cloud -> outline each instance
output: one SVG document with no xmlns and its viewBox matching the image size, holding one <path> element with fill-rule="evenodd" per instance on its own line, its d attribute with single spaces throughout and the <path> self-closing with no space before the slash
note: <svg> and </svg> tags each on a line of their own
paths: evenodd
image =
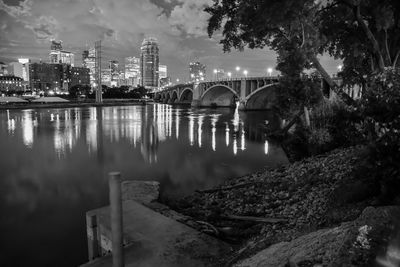
<svg viewBox="0 0 400 267">
<path fill-rule="evenodd" d="M 186 34 L 194 36 L 194 37 L 207 36 L 206 28 L 207 26 L 207 22 L 210 16 L 204 10 L 205 7 L 212 4 L 212 0 L 180 0 L 180 4 L 175 7 L 171 12 L 170 16 L 169 21 L 172 26 Z"/>
<path fill-rule="evenodd" d="M 19 18 L 29 16 L 31 15 L 31 7 L 33 3 L 33 1 L 31 0 L 25 0 L 19 3 L 19 5 L 15 6 L 11 6 L 6 4 L 3 0 L 0 0 L 0 10 L 2 10 L 4 11 L 11 16 L 15 18 Z"/>
</svg>

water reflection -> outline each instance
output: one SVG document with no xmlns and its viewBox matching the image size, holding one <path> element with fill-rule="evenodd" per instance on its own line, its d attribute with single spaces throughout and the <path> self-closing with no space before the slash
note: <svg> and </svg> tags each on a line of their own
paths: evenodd
<svg viewBox="0 0 400 267">
<path fill-rule="evenodd" d="M 260 128 L 246 122 L 246 116 L 241 116 L 237 108 L 234 112 L 231 120 L 220 121 L 221 116 L 226 116 L 226 114 L 215 112 L 208 114 L 193 110 L 174 109 L 169 105 L 155 104 L 156 105 L 143 107 L 135 106 L 122 108 L 118 107 L 81 109 L 77 108 L 62 110 L 56 109 L 42 113 L 38 119 L 35 111 L 27 110 L 20 113 L 14 113 L 6 112 L 7 118 L 7 127 L 9 135 L 13 135 L 16 129 L 16 122 L 21 122 L 22 138 L 24 144 L 29 148 L 33 147 L 37 133 L 35 129 L 38 125 L 38 120 L 50 121 L 53 131 L 53 142 L 54 150 L 59 158 L 64 157 L 73 150 L 83 133 L 87 148 L 89 153 L 96 153 L 104 138 L 113 143 L 118 143 L 122 141 L 128 141 L 135 149 L 140 143 L 140 150 L 145 161 L 151 163 L 157 163 L 157 147 L 162 143 L 173 138 L 182 142 L 186 138 L 191 147 L 196 144 L 198 148 L 202 148 L 205 141 L 209 142 L 212 152 L 219 150 L 217 136 L 224 136 L 225 146 L 230 147 L 233 154 L 237 155 L 239 151 L 246 151 L 246 142 L 258 141 L 264 143 L 264 153 L 268 154 L 269 144 Z M 181 131 L 188 133 L 181 135 Z"/>
<path fill-rule="evenodd" d="M 213 187 L 230 177 L 237 177 L 264 167 L 287 162 L 287 158 L 279 146 L 266 140 L 261 126 L 265 124 L 265 120 L 273 121 L 271 116 L 265 112 L 245 113 L 228 109 L 201 109 L 177 108 L 167 105 L 156 104 L 143 106 L 105 107 L 0 111 L 0 167 L 2 171 L 0 205 L 3 219 L 0 224 L 3 239 L 7 246 L 2 255 L 11 255 L 9 264 L 4 264 L 0 256 L 0 266 L 76 266 L 87 260 L 86 249 L 84 215 L 87 210 L 106 205 L 108 201 L 107 172 L 118 170 L 122 172 L 124 179 L 155 180 L 161 183 L 161 197 L 176 197 L 188 194 L 195 190 Z M 15 253 L 22 251 L 32 251 L 31 256 L 19 257 Z M 70 251 L 73 256 L 61 263 L 58 259 L 64 259 L 65 251 Z M 44 238 L 49 241 L 38 247 L 37 241 Z M 47 257 L 37 258 L 42 251 L 47 251 Z M 17 259 L 21 262 L 12 262 Z"/>
</svg>

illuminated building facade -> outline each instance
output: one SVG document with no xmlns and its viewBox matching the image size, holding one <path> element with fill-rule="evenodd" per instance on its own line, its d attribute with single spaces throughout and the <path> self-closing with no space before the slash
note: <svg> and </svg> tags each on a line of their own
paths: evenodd
<svg viewBox="0 0 400 267">
<path fill-rule="evenodd" d="M 62 49 L 62 42 L 53 40 L 51 43 L 50 53 L 49 55 L 50 63 L 53 64 L 57 64 L 62 63 L 74 66 L 74 54 L 71 52 L 66 51 Z"/>
<path fill-rule="evenodd" d="M 195 82 L 204 81 L 206 76 L 206 67 L 205 65 L 200 63 L 201 62 L 191 62 L 189 65 L 189 71 L 190 79 L 188 79 L 192 82 Z"/>
<path fill-rule="evenodd" d="M 132 86 L 136 87 L 139 83 L 140 77 L 140 59 L 135 57 L 126 57 L 125 60 L 125 77 L 126 83 L 128 86 Z"/>
<path fill-rule="evenodd" d="M 24 82 L 22 78 L 21 77 L 11 76 L 1 76 L 0 79 L 0 92 L 3 93 L 9 92 L 12 91 L 18 92 L 26 90 L 25 89 Z"/>
<path fill-rule="evenodd" d="M 92 88 L 95 87 L 96 81 L 96 52 L 95 47 L 92 47 L 87 50 L 83 51 L 82 58 L 82 66 L 89 69 L 90 80 L 90 84 Z"/>
<path fill-rule="evenodd" d="M 72 67 L 71 65 L 63 64 L 32 63 L 29 68 L 30 84 L 30 88 L 34 91 L 39 91 L 48 92 L 50 89 L 56 93 L 63 93 L 67 92 L 69 88 L 75 85 L 81 84 L 82 85 L 90 85 L 90 80 L 89 69 L 82 67 Z"/>
<path fill-rule="evenodd" d="M 142 86 L 147 87 L 153 89 L 158 88 L 159 76 L 158 67 L 159 69 L 159 50 L 158 43 L 156 38 L 145 38 L 142 43 L 141 47 L 140 66 L 141 80 L 140 82 Z"/>
<path fill-rule="evenodd" d="M 115 60 L 111 60 L 109 61 L 110 79 L 111 85 L 112 87 L 116 87 L 119 86 L 120 75 L 119 70 L 119 62 Z"/>
</svg>

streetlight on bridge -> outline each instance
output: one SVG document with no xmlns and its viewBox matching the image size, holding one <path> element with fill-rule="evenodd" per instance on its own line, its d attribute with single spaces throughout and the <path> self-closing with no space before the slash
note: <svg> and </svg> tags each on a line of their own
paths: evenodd
<svg viewBox="0 0 400 267">
<path fill-rule="evenodd" d="M 218 79 L 218 74 L 217 76 L 218 70 L 216 69 L 213 70 L 214 75 L 214 79 Z"/>
<path fill-rule="evenodd" d="M 240 70 L 240 67 L 238 65 L 236 68 L 237 76 L 236 74 L 237 78 L 239 75 L 238 74 Z"/>
<path fill-rule="evenodd" d="M 231 71 L 230 73 L 229 71 L 227 74 L 229 78 L 230 79 L 232 75 Z"/>
<path fill-rule="evenodd" d="M 273 70 L 270 66 L 267 70 L 269 77 L 273 76 L 272 75 Z"/>
<path fill-rule="evenodd" d="M 247 79 L 248 71 L 246 70 L 244 70 L 243 73 Z"/>
</svg>

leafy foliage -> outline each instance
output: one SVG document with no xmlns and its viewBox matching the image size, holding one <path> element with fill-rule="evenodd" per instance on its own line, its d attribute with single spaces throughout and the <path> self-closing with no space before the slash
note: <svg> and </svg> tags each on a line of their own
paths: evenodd
<svg viewBox="0 0 400 267">
<path fill-rule="evenodd" d="M 376 179 L 380 181 L 383 193 L 389 197 L 393 197 L 397 193 L 394 188 L 398 189 L 400 185 L 400 86 L 400 69 L 387 68 L 384 72 L 374 76 L 371 80 L 369 88 L 366 92 L 365 99 L 363 103 L 363 112 L 366 118 L 364 124 L 364 136 L 368 139 L 370 152 L 368 157 L 366 171 L 375 176 Z"/>
</svg>

